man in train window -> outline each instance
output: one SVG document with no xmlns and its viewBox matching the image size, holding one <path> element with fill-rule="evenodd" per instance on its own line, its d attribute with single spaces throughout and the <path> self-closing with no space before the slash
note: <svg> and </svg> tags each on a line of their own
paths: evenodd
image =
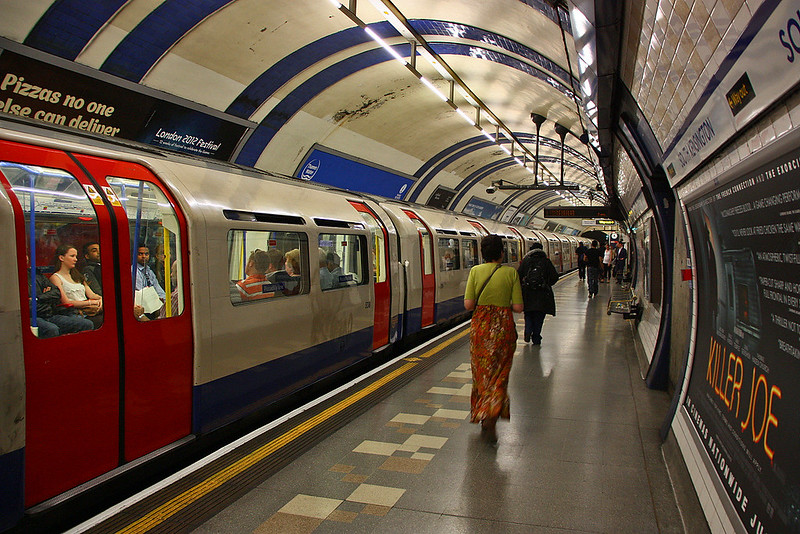
<svg viewBox="0 0 800 534">
<path fill-rule="evenodd" d="M 266 275 L 271 265 L 269 254 L 265 251 L 256 248 L 250 255 L 246 264 L 245 269 L 246 278 L 236 283 L 236 286 L 242 301 L 249 301 L 273 296 L 275 292 L 264 292 L 264 288 L 271 285 Z"/>
<path fill-rule="evenodd" d="M 340 278 L 343 273 L 340 264 L 340 256 L 334 252 L 329 252 L 326 256 L 327 270 L 329 271 L 331 283 L 331 288 L 341 287 L 348 284 L 346 282 L 342 282 Z"/>
<path fill-rule="evenodd" d="M 98 295 L 102 295 L 102 281 L 101 277 L 100 248 L 99 243 L 91 241 L 84 245 L 83 250 L 85 261 L 85 265 L 83 269 L 83 274 L 90 288 Z"/>
<path fill-rule="evenodd" d="M 149 247 L 140 243 L 137 250 L 137 257 L 135 291 L 138 293 L 134 301 L 143 308 L 144 314 L 148 319 L 158 319 L 160 306 L 158 306 L 154 303 L 148 303 L 148 294 L 154 291 L 161 303 L 165 301 L 165 291 L 160 285 L 155 274 L 148 265 L 150 257 L 150 252 Z M 145 288 L 153 288 L 148 290 Z"/>
</svg>

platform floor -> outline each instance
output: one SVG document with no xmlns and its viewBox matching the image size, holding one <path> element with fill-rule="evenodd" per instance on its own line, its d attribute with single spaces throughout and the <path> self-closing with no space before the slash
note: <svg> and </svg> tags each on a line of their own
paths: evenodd
<svg viewBox="0 0 800 534">
<path fill-rule="evenodd" d="M 585 283 L 574 273 L 556 284 L 557 316 L 546 318 L 541 347 L 522 343 L 522 315 L 517 316 L 520 336 L 510 378 L 511 420 L 498 423 L 499 443 L 492 445 L 481 439 L 479 426 L 468 422 L 470 379 L 468 336 L 464 336 L 444 350 L 438 363 L 325 439 L 193 531 L 197 534 L 226 533 L 395 533 L 563 533 L 568 532 L 665 533 L 684 532 L 663 457 L 658 432 L 670 400 L 666 393 L 647 389 L 641 377 L 630 324 L 618 314 L 606 315 L 606 303 L 615 284 L 601 284 L 599 296 L 588 301 Z"/>
</svg>

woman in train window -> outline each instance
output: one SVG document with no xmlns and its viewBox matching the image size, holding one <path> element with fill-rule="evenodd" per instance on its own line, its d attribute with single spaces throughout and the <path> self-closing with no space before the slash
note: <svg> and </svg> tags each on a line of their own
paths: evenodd
<svg viewBox="0 0 800 534">
<path fill-rule="evenodd" d="M 487 235 L 481 241 L 481 252 L 486 263 L 473 267 L 469 273 L 464 303 L 466 310 L 475 310 L 472 317 L 470 343 L 473 383 L 471 395 L 471 423 L 481 422 L 483 435 L 491 442 L 496 442 L 496 423 L 498 418 L 510 419 L 507 385 L 517 338 L 516 327 L 512 312 L 520 314 L 523 310 L 523 298 L 517 271 L 513 267 L 501 265 L 503 258 L 503 241 L 499 235 Z"/>
<path fill-rule="evenodd" d="M 56 248 L 54 265 L 56 270 L 50 280 L 60 289 L 62 305 L 70 306 L 79 313 L 90 319 L 97 329 L 102 323 L 102 297 L 94 292 L 89 286 L 84 277 L 76 267 L 78 260 L 78 254 L 76 246 L 63 244 Z"/>
</svg>

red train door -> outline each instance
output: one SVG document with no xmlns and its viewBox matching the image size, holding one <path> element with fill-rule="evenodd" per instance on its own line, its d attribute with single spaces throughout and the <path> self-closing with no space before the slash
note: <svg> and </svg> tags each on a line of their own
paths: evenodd
<svg viewBox="0 0 800 534">
<path fill-rule="evenodd" d="M 433 324 L 434 318 L 435 292 L 435 283 L 433 251 L 433 237 L 431 231 L 427 226 L 413 211 L 407 210 L 403 210 L 416 226 L 418 231 L 420 243 L 422 282 L 422 315 L 421 326 L 425 327 Z"/>
<path fill-rule="evenodd" d="M 186 436 L 190 432 L 192 360 L 190 308 L 188 298 L 186 223 L 173 201 L 147 170 L 137 165 L 81 156 L 74 159 L 64 152 L 0 141 L 0 182 L 9 191 L 15 215 L 20 294 L 22 311 L 22 332 L 25 361 L 26 399 L 25 506 L 32 506 L 98 477 L 132 460 Z M 84 246 L 99 245 L 99 291 L 103 302 L 103 313 L 87 318 L 62 307 L 42 311 L 28 302 L 32 296 L 42 297 L 32 281 L 46 280 L 55 253 L 68 244 L 76 250 L 83 270 Z M 134 199 L 150 218 L 138 225 L 139 232 L 152 229 L 149 239 L 163 239 L 175 282 L 167 285 L 168 294 L 179 298 L 158 301 L 159 311 L 150 310 L 153 321 L 138 321 L 134 313 L 134 294 L 130 235 L 133 231 L 124 204 Z M 129 189 L 128 196 L 118 194 L 120 180 L 141 185 L 138 192 Z M 142 196 L 141 189 L 158 190 L 160 195 Z M 26 254 L 34 271 L 26 266 Z M 163 214 L 156 222 L 153 213 Z"/>
<path fill-rule="evenodd" d="M 370 208 L 360 202 L 350 201 L 351 205 L 357 210 L 371 232 L 374 257 L 374 332 L 372 349 L 375 350 L 388 344 L 389 338 L 391 300 L 391 292 L 390 279 L 388 271 L 389 265 L 388 233 L 385 227 Z"/>
<path fill-rule="evenodd" d="M 186 221 L 174 198 L 148 169 L 138 164 L 85 156 L 75 156 L 96 180 L 114 211 L 118 240 L 116 253 L 119 259 L 119 296 L 121 305 L 120 324 L 125 339 L 124 390 L 124 461 L 131 461 L 191 434 L 192 384 L 192 328 L 188 287 L 188 245 L 186 237 Z M 152 312 L 134 307 L 144 303 L 147 284 L 157 289 L 160 309 Z M 154 267 L 140 265 L 141 253 L 147 251 L 154 260 Z M 160 277 L 159 261 L 164 269 Z"/>
<path fill-rule="evenodd" d="M 8 191 L 14 210 L 19 279 L 26 389 L 25 506 L 31 506 L 77 486 L 118 466 L 120 462 L 120 336 L 117 327 L 117 296 L 112 292 L 103 296 L 103 314 L 90 319 L 72 313 L 73 308 L 51 304 L 46 313 L 28 303 L 35 296 L 45 302 L 44 293 L 36 289 L 36 281 L 52 272 L 54 256 L 59 246 L 81 247 L 81 243 L 90 240 L 100 242 L 104 269 L 112 270 L 111 253 L 113 228 L 109 213 L 93 186 L 75 163 L 64 152 L 0 141 L 0 181 Z M 59 322 L 66 317 L 75 324 L 74 328 Z M 36 276 L 31 276 L 28 263 L 33 266 Z M 47 291 L 59 290 L 46 285 Z M 85 324 L 92 319 L 98 323 Z"/>
</svg>

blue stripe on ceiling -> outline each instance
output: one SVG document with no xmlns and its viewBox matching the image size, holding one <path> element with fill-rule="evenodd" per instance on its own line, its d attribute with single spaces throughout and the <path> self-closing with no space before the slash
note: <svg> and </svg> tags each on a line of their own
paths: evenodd
<svg viewBox="0 0 800 534">
<path fill-rule="evenodd" d="M 480 42 L 498 47 L 526 58 L 540 66 L 560 79 L 561 83 L 569 84 L 570 77 L 568 72 L 556 63 L 543 55 L 532 49 L 504 36 L 471 26 L 451 22 L 435 20 L 410 20 L 410 25 L 419 33 L 427 37 L 434 35 L 444 36 Z M 579 89 L 577 80 L 573 80 L 575 92 Z"/>
<path fill-rule="evenodd" d="M 231 2 L 233 0 L 183 0 L 179 2 L 164 2 L 155 9 L 132 30 L 106 59 L 100 70 L 134 82 L 139 82 L 149 70 L 167 50 L 175 44 L 190 30 L 205 18 Z"/>
<path fill-rule="evenodd" d="M 313 98 L 329 87 L 348 76 L 356 72 L 393 59 L 383 48 L 376 48 L 347 58 L 325 69 L 305 81 L 272 109 L 256 129 L 260 134 L 251 136 L 238 157 L 236 163 L 254 166 L 260 154 L 281 127 L 298 111 Z M 552 78 L 523 62 L 496 52 L 480 49 L 483 53 L 476 55 L 476 46 L 453 43 L 435 43 L 430 46 L 439 55 L 464 55 L 501 63 L 540 78 L 553 81 Z M 401 44 L 392 46 L 402 57 L 408 57 L 410 53 L 410 44 Z M 564 91 L 569 92 L 564 86 Z"/>
<path fill-rule="evenodd" d="M 459 190 L 458 194 L 452 199 L 448 209 L 454 210 L 457 205 L 474 185 L 480 182 L 483 178 L 508 167 L 518 165 L 512 158 L 504 158 L 504 159 L 491 162 L 472 173 L 462 181 L 456 189 Z"/>
<path fill-rule="evenodd" d="M 485 148 L 493 144 L 481 135 L 456 144 L 441 151 L 422 166 L 414 175 L 419 178 L 407 198 L 411 201 L 416 201 L 425 188 L 435 176 L 449 164 L 473 151 Z M 536 138 L 535 134 L 520 132 L 513 133 L 519 140 L 528 144 L 535 143 Z M 560 141 L 551 138 L 541 137 L 541 145 L 560 150 Z M 566 146 L 565 153 L 580 159 L 592 165 L 589 160 L 572 147 Z M 588 175 L 595 177 L 593 172 L 567 160 L 564 164 L 568 167 L 575 168 Z M 540 161 L 547 163 L 551 161 L 551 157 L 540 155 Z M 560 157 L 552 159 L 552 161 L 560 162 Z"/>
<path fill-rule="evenodd" d="M 70 60 L 74 60 L 87 44 L 126 1 L 122 0 L 60 0 L 53 3 L 39 20 L 25 39 L 24 44 L 45 52 Z"/>
<path fill-rule="evenodd" d="M 354 27 L 324 37 L 297 50 L 282 59 L 259 76 L 231 103 L 226 112 L 242 118 L 248 118 L 280 87 L 305 70 L 323 59 L 348 48 L 371 41 L 370 37 L 360 28 Z M 492 44 L 528 59 L 562 79 L 558 80 L 522 62 L 499 53 L 476 47 L 475 54 L 458 54 L 462 55 L 474 55 L 478 53 L 486 59 L 506 64 L 510 61 L 527 66 L 526 72 L 537 71 L 537 77 L 552 85 L 557 85 L 563 89 L 562 93 L 571 96 L 568 88 L 568 73 L 553 62 L 535 51 L 502 36 L 473 27 L 432 20 L 411 20 L 411 25 L 424 35 L 452 35 L 459 32 L 458 37 Z M 399 35 L 387 21 L 368 25 L 382 37 L 387 39 Z M 573 79 L 573 86 L 577 88 L 578 81 Z M 501 56 L 507 60 L 497 61 Z"/>
</svg>

